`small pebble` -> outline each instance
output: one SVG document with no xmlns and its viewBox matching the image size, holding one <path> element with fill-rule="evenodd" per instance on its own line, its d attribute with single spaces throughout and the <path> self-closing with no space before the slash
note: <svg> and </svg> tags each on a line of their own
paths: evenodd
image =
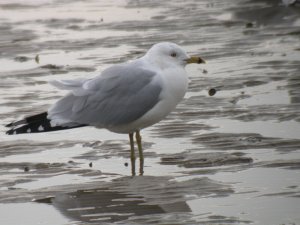
<svg viewBox="0 0 300 225">
<path fill-rule="evenodd" d="M 126 163 L 128 162 L 124 163 L 125 167 L 128 167 L 128 163 Z"/>
<path fill-rule="evenodd" d="M 253 27 L 253 23 L 249 22 L 247 23 L 246 23 L 245 27 L 248 28 L 252 28 Z"/>
<path fill-rule="evenodd" d="M 205 69 L 204 68 L 202 72 L 204 73 L 202 74 L 207 74 L 209 72 Z"/>
<path fill-rule="evenodd" d="M 216 93 L 217 92 L 216 89 L 212 88 L 208 91 L 209 96 L 214 96 Z"/>
<path fill-rule="evenodd" d="M 40 61 L 38 53 L 35 58 L 35 61 L 38 65 Z"/>
<path fill-rule="evenodd" d="M 25 166 L 24 168 L 24 172 L 28 172 L 30 170 L 28 166 Z"/>
<path fill-rule="evenodd" d="M 93 163 L 91 161 L 89 164 L 89 167 L 93 167 Z"/>
<path fill-rule="evenodd" d="M 21 62 L 25 62 L 29 60 L 29 58 L 25 56 L 18 56 L 13 59 L 16 61 Z"/>
</svg>

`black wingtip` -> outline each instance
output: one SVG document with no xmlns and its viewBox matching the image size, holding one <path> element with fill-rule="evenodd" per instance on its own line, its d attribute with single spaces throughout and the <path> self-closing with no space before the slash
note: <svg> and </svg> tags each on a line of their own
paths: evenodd
<svg viewBox="0 0 300 225">
<path fill-rule="evenodd" d="M 10 123 L 5 126 L 7 127 L 11 127 L 11 129 L 7 131 L 6 132 L 7 135 L 11 135 L 27 133 L 37 133 L 55 131 L 69 129 L 86 126 L 88 125 L 82 124 L 72 123 L 60 125 L 61 126 L 53 126 L 52 127 L 51 122 L 47 117 L 47 112 L 44 112 L 39 114 L 27 117 L 25 119 Z"/>
<path fill-rule="evenodd" d="M 20 125 L 28 123 L 27 122 L 26 117 L 25 119 L 14 122 L 8 123 L 10 124 L 5 125 L 5 127 L 14 127 Z"/>
<path fill-rule="evenodd" d="M 11 129 L 5 132 L 7 135 L 13 135 L 14 133 L 14 129 Z"/>
<path fill-rule="evenodd" d="M 13 135 L 25 133 L 31 133 L 31 124 L 27 124 L 16 128 L 15 127 L 5 132 L 8 135 Z"/>
<path fill-rule="evenodd" d="M 13 122 L 10 123 L 5 125 L 5 127 L 14 127 L 24 124 L 28 124 L 39 121 L 47 119 L 47 114 L 48 116 L 47 112 L 42 112 L 44 113 L 40 113 L 32 116 L 29 116 L 21 120 L 20 120 Z"/>
<path fill-rule="evenodd" d="M 6 124 L 5 127 L 12 127 L 13 125 L 13 123 L 8 123 L 10 124 Z"/>
</svg>

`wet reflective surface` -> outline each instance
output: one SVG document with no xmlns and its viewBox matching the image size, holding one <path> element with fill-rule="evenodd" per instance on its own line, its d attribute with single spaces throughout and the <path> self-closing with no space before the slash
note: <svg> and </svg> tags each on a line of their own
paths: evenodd
<svg viewBox="0 0 300 225">
<path fill-rule="evenodd" d="M 0 132 L 0 224 L 202 224 L 299 224 L 300 196 L 300 46 L 300 8 L 296 5 L 287 7 L 279 1 L 248 1 L 244 0 L 224 1 L 120 1 L 51 1 L 45 0 L 24 2 L 14 1 L 0 1 L 0 117 L 1 121 Z M 145 161 L 144 176 L 131 177 L 129 141 L 127 135 L 120 135 L 88 127 L 44 134 L 5 135 L 5 124 L 25 116 L 44 111 L 65 92 L 57 90 L 46 82 L 52 79 L 65 79 L 93 76 L 111 65 L 139 57 L 153 44 L 162 41 L 172 41 L 181 45 L 191 54 L 200 55 L 207 61 L 207 65 L 194 65 L 186 67 L 190 77 L 189 91 L 175 111 L 158 124 L 142 131 Z"/>
</svg>

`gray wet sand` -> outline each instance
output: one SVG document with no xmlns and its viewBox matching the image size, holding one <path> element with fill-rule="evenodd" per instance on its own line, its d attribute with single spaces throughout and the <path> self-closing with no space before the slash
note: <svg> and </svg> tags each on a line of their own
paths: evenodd
<svg viewBox="0 0 300 225">
<path fill-rule="evenodd" d="M 52 1 L 48 0 L 26 1 L 0 1 L 0 121 L 0 224 L 12 225 L 19 224 L 58 224 L 192 224 L 300 224 L 300 172 L 300 18 L 300 9 L 297 5 L 286 7 L 279 0 L 249 1 L 244 0 L 222 1 L 197 0 L 179 1 Z M 7 137 L 4 125 L 23 116 L 41 112 L 66 93 L 50 86 L 47 82 L 52 79 L 65 79 L 93 76 L 111 65 L 139 57 L 153 44 L 161 41 L 172 41 L 181 45 L 191 54 L 201 55 L 208 63 L 202 66 L 194 65 L 186 67 L 190 77 L 189 91 L 176 110 L 163 121 L 142 132 L 145 151 L 145 176 L 131 177 L 128 136 L 88 127 L 45 134 L 27 134 Z"/>
</svg>

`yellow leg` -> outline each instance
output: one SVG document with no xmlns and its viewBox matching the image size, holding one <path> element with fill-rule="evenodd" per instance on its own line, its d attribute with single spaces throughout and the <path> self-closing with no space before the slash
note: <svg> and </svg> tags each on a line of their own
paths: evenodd
<svg viewBox="0 0 300 225">
<path fill-rule="evenodd" d="M 139 171 L 140 175 L 143 175 L 144 171 L 144 159 L 142 145 L 142 139 L 139 131 L 137 131 L 136 134 L 136 139 L 138 147 L 140 162 L 140 167 Z"/>
<path fill-rule="evenodd" d="M 133 133 L 129 133 L 130 147 L 131 153 L 130 151 L 131 155 L 130 153 L 131 159 L 131 166 L 132 176 L 135 176 L 136 172 L 135 174 L 135 155 L 134 142 Z"/>
</svg>

